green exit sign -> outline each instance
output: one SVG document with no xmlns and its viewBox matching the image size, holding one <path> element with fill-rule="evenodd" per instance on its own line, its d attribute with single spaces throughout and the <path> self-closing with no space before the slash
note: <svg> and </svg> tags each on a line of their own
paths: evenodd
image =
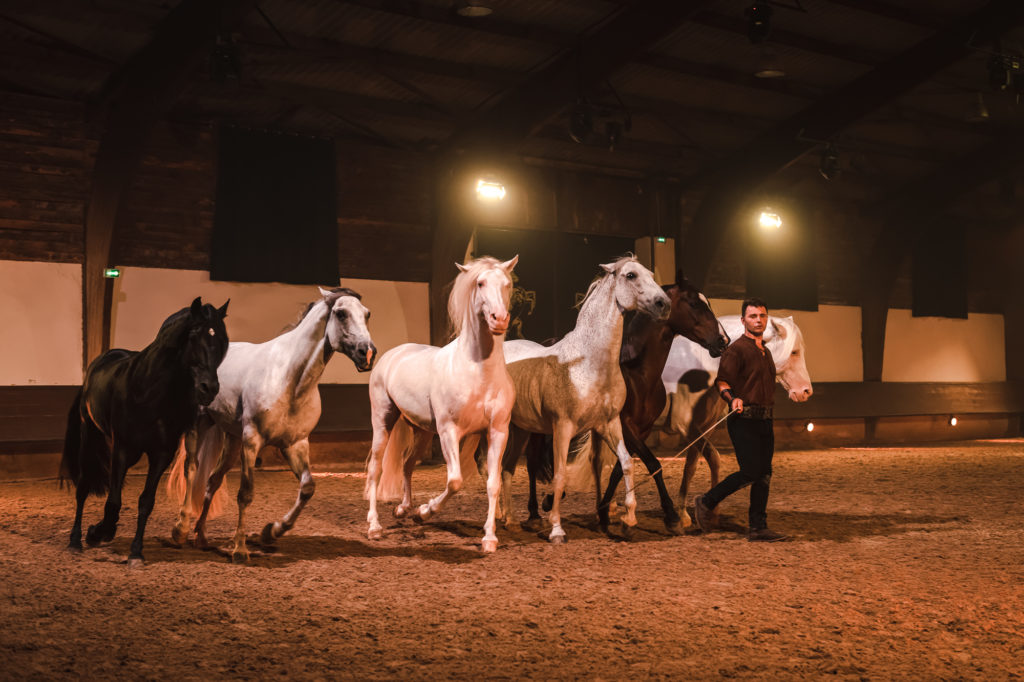
<svg viewBox="0 0 1024 682">
<path fill-rule="evenodd" d="M 105 268 L 102 275 L 106 278 L 119 278 L 121 274 L 120 268 Z"/>
<path fill-rule="evenodd" d="M 664 243 L 666 242 L 666 238 L 664 237 L 656 237 L 656 241 L 659 243 Z"/>
</svg>

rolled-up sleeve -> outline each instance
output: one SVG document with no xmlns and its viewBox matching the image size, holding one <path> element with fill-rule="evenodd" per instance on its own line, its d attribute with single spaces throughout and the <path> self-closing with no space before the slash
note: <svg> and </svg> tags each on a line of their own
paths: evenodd
<svg viewBox="0 0 1024 682">
<path fill-rule="evenodd" d="M 726 383 L 734 389 L 738 389 L 741 382 L 739 378 L 742 363 L 740 355 L 736 348 L 730 346 L 722 355 L 717 377 L 714 382 L 722 381 Z"/>
</svg>

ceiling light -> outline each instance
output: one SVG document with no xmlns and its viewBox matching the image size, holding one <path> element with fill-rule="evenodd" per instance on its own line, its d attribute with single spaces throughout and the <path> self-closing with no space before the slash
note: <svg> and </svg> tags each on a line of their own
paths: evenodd
<svg viewBox="0 0 1024 682">
<path fill-rule="evenodd" d="M 786 74 L 779 58 L 775 51 L 765 44 L 760 51 L 754 73 L 755 77 L 762 78 L 777 78 L 784 77 Z"/>
<path fill-rule="evenodd" d="M 760 214 L 759 219 L 759 224 L 762 228 L 775 230 L 781 228 L 782 222 L 781 216 L 769 208 L 765 208 Z"/>
<path fill-rule="evenodd" d="M 751 43 L 757 44 L 763 42 L 768 36 L 771 30 L 771 26 L 770 21 L 772 13 L 772 9 L 769 5 L 761 3 L 754 3 L 745 10 L 744 15 L 748 21 L 748 37 Z"/>
<path fill-rule="evenodd" d="M 506 190 L 503 184 L 496 180 L 489 178 L 482 178 L 477 181 L 476 192 L 479 199 L 490 201 L 498 201 L 503 199 L 506 195 Z"/>
<path fill-rule="evenodd" d="M 805 428 L 807 432 L 813 432 L 815 427 L 814 423 L 810 421 L 809 421 L 805 423 Z"/>
<path fill-rule="evenodd" d="M 956 416 L 954 415 L 955 416 L 950 416 L 948 420 L 949 425 L 954 427 L 958 425 L 958 420 Z"/>
<path fill-rule="evenodd" d="M 481 2 L 470 0 L 463 0 L 455 2 L 454 11 L 459 16 L 470 18 L 478 18 L 488 16 L 493 12 L 492 8 L 487 6 Z"/>
</svg>

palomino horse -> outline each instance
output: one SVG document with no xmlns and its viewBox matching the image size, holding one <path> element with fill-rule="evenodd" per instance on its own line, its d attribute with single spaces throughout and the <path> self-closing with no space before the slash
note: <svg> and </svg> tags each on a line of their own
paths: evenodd
<svg viewBox="0 0 1024 682">
<path fill-rule="evenodd" d="M 663 480 L 660 463 L 644 442 L 657 418 L 662 414 L 667 400 L 661 379 L 661 375 L 675 336 L 681 335 L 707 349 L 712 356 L 718 357 L 729 343 L 729 338 L 714 314 L 707 299 L 678 271 L 675 283 L 661 287 L 669 298 L 671 309 L 666 321 L 657 321 L 644 313 L 634 312 L 627 314 L 619 360 L 626 387 L 626 398 L 620 417 L 624 440 L 630 453 L 639 457 L 653 477 L 659 492 L 666 527 L 673 533 L 679 533 L 681 520 Z M 598 506 L 598 515 L 601 528 L 607 532 L 609 525 L 609 507 L 622 474 L 621 466 L 616 462 L 604 498 Z M 533 478 L 540 467 L 530 460 L 538 456 L 534 437 L 527 453 L 531 484 L 531 494 L 528 506 L 531 521 L 539 519 Z M 545 499 L 545 509 L 550 509 L 550 499 Z"/>
<path fill-rule="evenodd" d="M 669 396 L 669 409 L 666 430 L 681 434 L 681 442 L 687 444 L 725 415 L 727 407 L 716 391 L 708 390 L 718 370 L 719 360 L 711 357 L 704 349 L 684 339 L 676 339 L 662 375 L 665 389 Z M 771 317 L 764 334 L 764 343 L 772 355 L 776 366 L 777 380 L 787 392 L 789 399 L 795 402 L 804 402 L 812 396 L 813 389 L 806 365 L 804 337 L 791 316 L 785 318 Z M 713 487 L 719 481 L 720 455 L 709 441 L 703 438 L 701 443 L 693 446 L 687 452 L 680 493 L 684 502 L 694 473 L 698 456 L 703 456 L 709 467 Z M 719 318 L 725 328 L 733 339 L 743 334 L 742 322 L 738 314 Z M 684 510 L 684 525 L 689 525 L 690 521 Z"/>
<path fill-rule="evenodd" d="M 549 518 L 552 525 L 549 542 L 562 544 L 566 539 L 560 516 L 561 497 L 566 485 L 568 451 L 572 437 L 585 432 L 593 432 L 591 454 L 597 464 L 601 440 L 615 452 L 621 464 L 627 484 L 625 525 L 636 525 L 631 459 L 624 442 L 619 416 L 626 398 L 626 386 L 619 367 L 619 356 L 623 332 L 623 316 L 626 311 L 641 310 L 660 320 L 669 314 L 670 300 L 655 282 L 651 273 L 630 255 L 601 266 L 605 273 L 592 283 L 581 305 L 574 330 L 549 348 L 526 340 L 509 341 L 505 348 L 505 357 L 516 391 L 512 422 L 517 431 L 551 434 L 553 438 L 553 501 Z M 504 460 L 503 509 L 507 526 L 515 524 L 510 494 L 511 475 L 528 442 L 526 434 L 518 433 Z M 587 458 L 581 456 L 573 468 L 581 468 Z"/>
<path fill-rule="evenodd" d="M 227 302 L 218 310 L 196 298 L 191 305 L 165 319 L 155 340 L 141 351 L 108 350 L 89 365 L 83 385 L 69 411 L 61 469 L 61 481 L 70 480 L 76 487 L 76 512 L 68 549 L 81 552 L 81 523 L 84 503 L 88 495 L 108 493 L 102 522 L 89 528 L 85 539 L 90 546 L 114 539 L 121 507 L 121 493 L 126 472 L 145 452 L 149 461 L 145 485 L 139 500 L 137 527 L 130 549 L 129 565 L 141 564 L 144 530 L 153 506 L 158 481 L 170 463 L 184 431 L 194 422 L 198 406 L 208 404 L 218 392 L 217 370 L 229 345 L 223 320 L 227 310 Z"/>
<path fill-rule="evenodd" d="M 458 491 L 463 482 L 461 453 L 473 454 L 482 435 L 487 434 L 487 489 L 489 504 L 482 549 L 489 553 L 496 550 L 495 515 L 500 484 L 500 456 L 506 443 L 514 390 L 503 356 L 504 335 L 509 325 L 508 303 L 512 287 L 511 273 L 519 256 L 503 263 L 487 256 L 461 266 L 449 297 L 448 310 L 456 338 L 442 348 L 419 344 L 403 344 L 383 354 L 370 377 L 369 391 L 373 437 L 368 461 L 365 495 L 369 502 L 369 539 L 380 539 L 384 533 L 377 514 L 377 497 L 387 500 L 397 497 L 398 481 L 402 480 L 402 500 L 393 513 L 400 518 L 408 515 L 412 502 L 411 478 L 414 465 L 428 451 L 433 433 L 437 432 L 447 467 L 447 484 L 444 492 L 418 508 L 413 519 L 423 522 L 439 510 L 450 495 Z"/>
<path fill-rule="evenodd" d="M 292 527 L 316 488 L 309 466 L 309 435 L 322 414 L 318 382 L 334 351 L 349 356 L 359 371 L 368 371 L 377 355 L 366 325 L 369 314 L 358 293 L 346 288 L 320 289 L 321 297 L 309 305 L 300 321 L 295 327 L 264 343 L 232 342 L 218 372 L 220 389 L 215 398 L 201 413 L 195 427 L 186 435 L 184 452 L 180 453 L 167 488 L 177 491 L 183 504 L 171 537 L 178 543 L 186 542 L 191 515 L 200 514 L 195 529 L 197 546 L 206 547 L 205 524 L 211 513 L 211 505 L 227 471 L 241 459 L 242 473 L 238 496 L 238 523 L 234 539 L 233 561 L 248 560 L 243 516 L 253 497 L 255 459 L 264 445 L 278 446 L 300 484 L 296 502 L 281 520 L 266 524 L 259 539 L 268 546 Z"/>
</svg>

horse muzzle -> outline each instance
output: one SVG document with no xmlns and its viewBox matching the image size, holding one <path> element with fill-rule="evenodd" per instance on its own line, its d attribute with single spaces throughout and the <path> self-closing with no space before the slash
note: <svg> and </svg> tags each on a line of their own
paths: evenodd
<svg viewBox="0 0 1024 682">
<path fill-rule="evenodd" d="M 507 332 L 510 321 L 510 315 L 507 311 L 502 314 L 492 313 L 488 315 L 486 319 L 489 330 L 493 336 L 498 336 L 502 335 Z"/>
<path fill-rule="evenodd" d="M 372 369 L 379 355 L 373 343 L 372 342 L 364 344 L 360 344 L 354 352 L 349 354 L 353 361 L 358 372 L 366 372 Z"/>
<path fill-rule="evenodd" d="M 652 298 L 643 308 L 656 320 L 664 320 L 668 318 L 671 310 L 671 304 L 667 296 L 661 294 L 660 296 Z"/>
<path fill-rule="evenodd" d="M 198 381 L 195 385 L 196 399 L 200 406 L 208 406 L 215 398 L 219 391 L 219 382 Z"/>
</svg>

